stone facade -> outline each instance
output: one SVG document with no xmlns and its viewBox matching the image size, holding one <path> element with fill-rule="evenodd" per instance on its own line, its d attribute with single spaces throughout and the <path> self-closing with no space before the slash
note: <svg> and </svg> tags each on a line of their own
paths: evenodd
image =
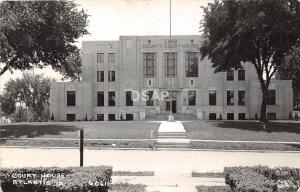
<svg viewBox="0 0 300 192">
<path fill-rule="evenodd" d="M 119 41 L 83 41 L 82 48 L 83 80 L 75 83 L 65 82 L 52 82 L 50 102 L 50 116 L 53 114 L 55 120 L 81 120 L 85 119 L 100 120 L 127 119 L 142 120 L 148 117 L 154 117 L 161 114 L 168 114 L 172 108 L 173 113 L 186 114 L 202 119 L 213 119 L 222 117 L 223 120 L 230 119 L 253 119 L 260 115 L 261 91 L 255 68 L 251 65 L 244 65 L 244 70 L 233 70 L 233 77 L 227 72 L 215 73 L 208 59 L 200 60 L 199 49 L 203 40 L 201 36 L 172 36 L 171 42 L 168 36 L 121 36 Z M 267 107 L 268 118 L 288 119 L 293 106 L 293 96 L 292 81 L 285 81 L 273 80 L 269 88 L 272 92 L 273 97 Z M 159 94 L 165 91 L 173 95 L 162 100 L 156 99 L 149 103 L 141 99 L 135 100 L 131 103 L 126 102 L 126 91 L 143 92 L 152 91 Z M 75 103 L 68 104 L 67 100 L 71 98 L 75 99 Z M 69 98 L 68 94 L 76 95 Z M 170 51 L 175 55 L 168 55 Z"/>
</svg>

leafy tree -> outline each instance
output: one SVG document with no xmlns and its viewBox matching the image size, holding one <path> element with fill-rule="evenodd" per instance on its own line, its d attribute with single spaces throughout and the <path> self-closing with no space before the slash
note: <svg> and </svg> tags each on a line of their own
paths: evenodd
<svg viewBox="0 0 300 192">
<path fill-rule="evenodd" d="M 76 4 L 71 1 L 2 1 L 0 4 L 0 76 L 8 70 L 16 69 L 17 70 L 31 69 L 35 67 L 42 68 L 45 66 L 52 66 L 53 69 L 72 79 L 74 73 L 78 72 L 79 64 L 77 59 L 75 63 L 69 61 L 77 57 L 79 50 L 74 44 L 78 38 L 85 34 L 88 34 L 87 28 L 87 20 L 88 16 L 84 10 L 79 10 Z"/>
<path fill-rule="evenodd" d="M 277 73 L 276 74 L 276 78 L 279 79 L 288 80 L 292 80 L 294 91 L 294 107 L 296 108 L 300 108 L 300 102 L 298 94 L 300 94 L 300 45 L 296 46 L 292 49 L 292 51 L 285 57 L 285 61 L 283 66 L 282 64 L 279 68 Z"/>
<path fill-rule="evenodd" d="M 10 98 L 13 98 L 15 104 L 17 102 L 25 104 L 33 115 L 33 118 L 36 120 L 44 117 L 43 113 L 44 115 L 46 108 L 46 106 L 49 105 L 50 91 L 50 87 L 51 81 L 49 78 L 45 78 L 41 75 L 35 75 L 25 74 L 23 78 L 14 80 L 12 79 L 8 81 L 5 87 L 5 94 L 9 95 Z"/>
<path fill-rule="evenodd" d="M 82 76 L 82 67 L 81 52 L 78 50 L 74 51 L 76 52 L 70 54 L 66 59 L 66 61 L 68 64 L 64 66 L 60 69 L 60 73 L 63 75 L 63 79 L 61 80 L 69 79 L 72 81 L 80 81 Z"/>
<path fill-rule="evenodd" d="M 0 106 L 4 114 L 8 116 L 14 113 L 16 110 L 15 100 L 7 94 L 2 95 L 4 96 L 0 96 Z"/>
<path fill-rule="evenodd" d="M 260 117 L 260 121 L 267 121 L 266 116 L 266 104 L 268 89 L 271 80 L 279 67 L 283 65 L 285 56 L 299 40 L 300 34 L 300 2 L 296 0 L 215 0 L 214 3 L 210 3 L 207 7 L 204 7 L 204 18 L 201 25 L 206 40 L 200 50 L 202 55 L 202 59 L 207 56 L 213 62 L 212 66 L 215 67 L 215 72 L 223 72 L 232 69 L 237 69 L 242 68 L 242 64 L 251 65 L 255 67 L 260 84 L 262 93 L 262 99 Z"/>
</svg>

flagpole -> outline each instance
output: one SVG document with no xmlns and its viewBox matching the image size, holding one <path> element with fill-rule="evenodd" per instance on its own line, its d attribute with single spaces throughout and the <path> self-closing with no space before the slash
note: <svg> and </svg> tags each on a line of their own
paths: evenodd
<svg viewBox="0 0 300 192">
<path fill-rule="evenodd" d="M 171 49 L 172 45 L 171 47 L 171 34 L 172 30 L 171 25 L 172 21 L 171 19 L 172 3 L 171 1 L 173 0 L 170 0 L 169 3 L 170 10 L 169 11 L 170 15 L 169 16 L 169 28 L 170 26 L 169 33 L 170 31 L 169 36 L 169 63 L 168 63 L 170 67 L 171 61 L 171 57 L 172 59 L 171 53 L 172 55 Z M 172 113 L 173 107 L 173 89 L 172 91 L 173 87 L 173 77 L 171 77 L 171 82 L 170 99 L 170 113 L 168 119 L 169 121 L 173 121 L 174 120 L 173 111 Z"/>
</svg>

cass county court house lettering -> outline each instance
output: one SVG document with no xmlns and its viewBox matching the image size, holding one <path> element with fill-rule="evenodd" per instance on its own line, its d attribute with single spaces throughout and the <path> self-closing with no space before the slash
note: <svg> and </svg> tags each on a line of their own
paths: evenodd
<svg viewBox="0 0 300 192">
<path fill-rule="evenodd" d="M 83 78 L 81 82 L 55 82 L 51 84 L 50 113 L 57 120 L 69 121 L 86 119 L 99 120 L 141 120 L 170 113 L 171 108 L 173 113 L 184 114 L 200 119 L 218 119 L 222 115 L 222 119 L 233 120 L 253 119 L 259 115 L 262 96 L 260 86 L 254 66 L 245 64 L 243 69 L 219 73 L 215 73 L 208 59 L 201 60 L 199 50 L 203 40 L 201 36 L 188 36 L 173 36 L 171 40 L 166 36 L 121 36 L 118 41 L 83 41 L 82 46 L 82 64 Z M 272 80 L 268 91 L 267 108 L 267 118 L 272 119 L 288 119 L 292 108 L 293 95 L 292 82 L 288 80 Z M 133 93 L 130 89 L 140 93 L 146 92 L 149 100 L 133 100 Z M 153 95 L 163 91 L 168 91 L 173 93 L 163 99 L 152 99 Z"/>
</svg>

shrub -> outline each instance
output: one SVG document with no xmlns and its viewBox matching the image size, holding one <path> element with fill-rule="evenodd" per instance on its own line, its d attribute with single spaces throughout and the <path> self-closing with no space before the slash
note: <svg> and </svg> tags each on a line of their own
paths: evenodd
<svg viewBox="0 0 300 192">
<path fill-rule="evenodd" d="M 50 120 L 54 121 L 54 116 L 52 112 L 51 119 Z"/>
<path fill-rule="evenodd" d="M 111 181 L 112 169 L 111 167 L 101 166 L 99 167 L 89 167 L 67 168 L 33 168 L 11 169 L 2 169 L 0 172 L 1 185 L 3 192 L 33 192 L 31 191 L 40 192 L 71 192 L 85 192 L 89 191 L 91 192 L 95 191 L 106 192 L 108 188 L 108 183 Z M 20 179 L 16 178 L 17 174 L 23 177 Z M 44 176 L 48 174 L 47 178 Z M 95 184 L 99 184 L 96 187 Z"/>
<path fill-rule="evenodd" d="M 233 191 L 238 191 L 265 192 L 279 191 L 292 192 L 296 191 L 299 187 L 300 177 L 300 170 L 286 167 L 281 167 L 272 169 L 268 167 L 264 166 L 257 166 L 253 167 L 230 167 L 224 169 L 225 177 L 225 182 L 230 186 Z"/>
</svg>

